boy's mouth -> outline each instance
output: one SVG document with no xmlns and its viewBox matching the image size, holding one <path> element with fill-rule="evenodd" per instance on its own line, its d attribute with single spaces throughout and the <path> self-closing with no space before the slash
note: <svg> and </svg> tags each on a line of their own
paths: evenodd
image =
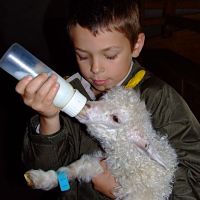
<svg viewBox="0 0 200 200">
<path fill-rule="evenodd" d="M 106 84 L 107 80 L 93 80 L 93 82 L 94 84 L 99 86 L 104 85 Z"/>
</svg>

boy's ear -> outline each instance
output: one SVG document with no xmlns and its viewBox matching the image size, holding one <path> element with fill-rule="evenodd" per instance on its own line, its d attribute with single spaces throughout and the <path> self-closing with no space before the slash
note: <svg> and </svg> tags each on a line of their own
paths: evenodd
<svg viewBox="0 0 200 200">
<path fill-rule="evenodd" d="M 145 34 L 143 33 L 139 33 L 138 38 L 136 42 L 132 51 L 132 55 L 134 58 L 138 57 L 144 45 L 145 38 Z"/>
</svg>

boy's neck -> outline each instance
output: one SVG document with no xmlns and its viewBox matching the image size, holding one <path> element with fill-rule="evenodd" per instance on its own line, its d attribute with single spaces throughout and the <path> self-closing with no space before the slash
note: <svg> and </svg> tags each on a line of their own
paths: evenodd
<svg viewBox="0 0 200 200">
<path fill-rule="evenodd" d="M 126 75 L 116 86 L 121 86 L 122 84 L 126 79 L 132 70 L 134 62 L 135 61 L 132 61 L 128 72 Z"/>
</svg>

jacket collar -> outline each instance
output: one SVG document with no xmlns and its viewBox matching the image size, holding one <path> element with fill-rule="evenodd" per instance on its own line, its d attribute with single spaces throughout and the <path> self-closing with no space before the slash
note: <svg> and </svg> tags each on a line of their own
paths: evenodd
<svg viewBox="0 0 200 200">
<path fill-rule="evenodd" d="M 145 70 L 144 69 L 136 60 L 133 60 L 133 65 L 132 69 L 127 77 L 123 82 L 122 85 L 125 86 L 128 84 L 128 83 L 136 74 L 138 72 L 141 70 Z"/>
</svg>

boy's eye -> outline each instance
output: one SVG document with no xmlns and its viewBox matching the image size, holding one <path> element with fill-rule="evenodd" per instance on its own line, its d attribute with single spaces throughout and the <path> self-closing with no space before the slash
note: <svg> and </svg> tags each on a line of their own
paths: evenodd
<svg viewBox="0 0 200 200">
<path fill-rule="evenodd" d="M 87 58 L 88 57 L 78 56 L 79 58 L 79 60 L 86 60 Z"/>
<path fill-rule="evenodd" d="M 117 56 L 117 53 L 116 55 L 110 56 L 106 55 L 108 56 L 105 56 L 106 58 L 110 60 L 114 60 Z"/>
<path fill-rule="evenodd" d="M 76 54 L 79 60 L 84 60 L 88 59 L 88 56 L 84 56 L 77 54 Z"/>
</svg>

